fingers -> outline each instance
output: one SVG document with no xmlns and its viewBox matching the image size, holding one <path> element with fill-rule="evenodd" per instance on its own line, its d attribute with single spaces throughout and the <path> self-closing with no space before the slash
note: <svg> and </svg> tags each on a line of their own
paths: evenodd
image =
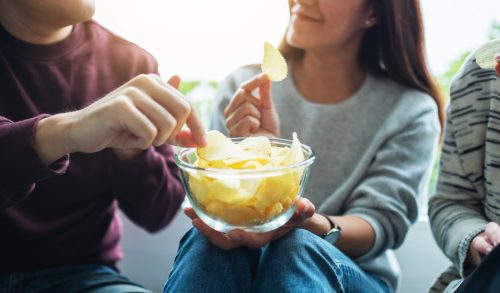
<svg viewBox="0 0 500 293">
<path fill-rule="evenodd" d="M 177 75 L 173 75 L 172 78 L 171 76 L 167 82 L 169 84 L 174 88 L 177 89 L 179 88 L 181 82 L 181 78 Z"/>
<path fill-rule="evenodd" d="M 231 239 L 240 246 L 245 246 L 253 249 L 257 249 L 265 245 L 270 242 L 273 238 L 273 232 L 261 233 L 251 233 L 240 230 L 233 230 L 228 234 Z"/>
<path fill-rule="evenodd" d="M 171 115 L 168 111 L 155 101 L 148 98 L 146 94 L 139 90 L 134 88 L 131 88 L 126 91 L 126 95 L 130 97 L 135 106 L 155 125 L 157 132 L 155 139 L 153 141 L 153 145 L 158 146 L 164 144 L 171 135 L 174 129 L 177 124 L 176 118 Z"/>
<path fill-rule="evenodd" d="M 493 222 L 491 222 L 486 225 L 485 232 L 487 236 L 489 241 L 493 246 L 493 247 L 497 246 L 500 242 L 500 227 L 497 223 Z"/>
<path fill-rule="evenodd" d="M 254 105 L 248 102 L 243 103 L 243 104 L 227 117 L 226 122 L 226 126 L 230 129 L 234 127 L 239 121 L 247 116 L 251 116 L 255 118 L 260 121 L 260 116 L 261 118 L 260 112 Z"/>
<path fill-rule="evenodd" d="M 495 60 L 497 61 L 496 68 L 495 68 L 497 75 L 499 75 L 500 77 L 500 53 L 497 53 L 495 56 Z"/>
<path fill-rule="evenodd" d="M 193 208 L 189 207 L 188 207 L 183 210 L 186 215 L 191 219 L 193 220 L 197 218 L 198 218 L 198 217 Z"/>
<path fill-rule="evenodd" d="M 141 75 L 135 78 L 132 83 L 138 87 L 170 113 L 175 119 L 174 127 L 170 134 L 169 139 L 166 141 L 173 144 L 177 143 L 176 137 L 181 131 L 184 124 L 186 124 L 191 131 L 191 139 L 188 144 L 195 144 L 203 147 L 206 143 L 204 127 L 194 108 L 181 93 L 174 88 L 179 85 L 181 79 L 177 76 L 173 76 L 169 81 L 173 86 L 169 85 L 157 75 L 151 74 L 149 75 Z M 182 141 L 184 144 L 188 138 L 184 135 Z"/>
<path fill-rule="evenodd" d="M 259 94 L 261 106 L 261 109 L 264 110 L 272 109 L 274 106 L 272 99 L 271 92 L 271 82 L 272 81 L 268 80 L 262 84 L 259 88 Z"/>
<path fill-rule="evenodd" d="M 312 217 L 315 213 L 315 207 L 313 203 L 309 200 L 306 198 L 302 198 L 297 201 L 296 206 L 296 210 L 293 216 L 292 217 L 290 222 L 296 224 L 300 223 L 306 219 Z"/>
<path fill-rule="evenodd" d="M 266 74 L 262 73 L 258 75 L 246 82 L 241 86 L 241 88 L 250 93 L 264 84 L 268 82 L 269 82 L 269 80 Z"/>
<path fill-rule="evenodd" d="M 224 115 L 227 117 L 231 114 L 236 110 L 241 107 L 241 105 L 245 103 L 249 103 L 255 106 L 255 107 L 259 107 L 260 103 L 260 100 L 249 92 L 243 89 L 239 89 L 235 94 L 229 103 L 224 110 Z"/>
<path fill-rule="evenodd" d="M 154 124 L 140 111 L 139 111 L 131 101 L 127 99 L 121 99 L 114 104 L 122 111 L 118 111 L 116 116 L 122 125 L 123 124 L 129 130 L 132 135 L 128 134 L 125 137 L 121 136 L 117 138 L 121 141 L 111 142 L 111 146 L 130 148 L 146 149 L 152 144 L 157 135 L 157 130 Z"/>
<path fill-rule="evenodd" d="M 259 74 L 253 78 L 243 84 L 239 90 L 235 94 L 233 98 L 225 109 L 223 114 L 227 117 L 232 113 L 244 103 L 247 102 L 252 104 L 257 107 L 259 107 L 261 103 L 260 99 L 256 97 L 251 94 L 255 89 L 259 88 L 259 95 L 263 91 L 266 96 L 270 95 L 266 92 L 269 92 L 270 82 L 265 74 Z M 265 89 L 260 89 L 262 85 Z"/>
<path fill-rule="evenodd" d="M 236 124 L 231 127 L 228 127 L 229 132 L 230 136 L 235 137 L 244 137 L 256 132 L 260 127 L 260 121 L 256 118 L 252 116 L 246 116 L 238 121 Z"/>
<path fill-rule="evenodd" d="M 184 132 L 184 134 L 176 137 L 177 145 L 185 147 L 190 147 L 190 144 L 195 143 L 199 146 L 202 147 L 206 146 L 206 134 L 201 120 L 198 115 L 196 111 L 191 110 L 186 120 L 186 124 L 190 130 L 190 132 Z M 183 140 L 184 139 L 188 138 L 188 137 L 192 138 L 188 142 Z M 186 135 L 190 133 L 190 136 Z"/>
<path fill-rule="evenodd" d="M 488 241 L 484 235 L 485 234 L 481 234 L 477 236 L 472 240 L 470 249 L 471 251 L 470 257 L 472 258 L 471 260 L 474 265 L 478 265 L 481 261 L 481 255 L 487 255 L 492 251 L 494 247 Z"/>
<path fill-rule="evenodd" d="M 194 219 L 192 222 L 193 226 L 202 234 L 213 244 L 217 246 L 222 249 L 227 250 L 235 248 L 239 246 L 239 244 L 231 239 L 228 235 L 217 231 L 213 229 L 208 226 L 200 219 Z"/>
</svg>

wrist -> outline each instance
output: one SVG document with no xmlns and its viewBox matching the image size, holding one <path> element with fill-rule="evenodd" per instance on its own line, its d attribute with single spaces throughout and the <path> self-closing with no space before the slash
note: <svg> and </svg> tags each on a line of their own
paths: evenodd
<svg viewBox="0 0 500 293">
<path fill-rule="evenodd" d="M 73 151 L 67 146 L 71 145 L 68 141 L 68 133 L 69 125 L 63 117 L 64 114 L 58 114 L 40 120 L 37 125 L 33 142 L 33 147 L 37 153 L 41 161 L 47 166 L 63 156 Z"/>
<path fill-rule="evenodd" d="M 322 236 L 326 234 L 331 228 L 331 224 L 322 214 L 316 213 L 313 216 L 303 221 L 301 225 L 301 228 L 308 230 L 315 234 L 319 236 Z"/>
<path fill-rule="evenodd" d="M 119 160 L 130 160 L 138 157 L 145 152 L 145 150 L 139 149 L 113 149 L 113 152 Z"/>
</svg>

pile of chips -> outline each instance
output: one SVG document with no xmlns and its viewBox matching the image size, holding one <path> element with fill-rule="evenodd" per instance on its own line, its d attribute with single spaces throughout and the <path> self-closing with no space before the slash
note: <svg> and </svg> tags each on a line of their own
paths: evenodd
<svg viewBox="0 0 500 293">
<path fill-rule="evenodd" d="M 196 203 L 206 214 L 233 225 L 252 225 L 264 223 L 286 211 L 294 203 L 298 193 L 303 172 L 303 167 L 292 168 L 278 172 L 257 172 L 261 170 L 277 169 L 275 167 L 288 166 L 305 160 L 301 144 L 294 132 L 291 147 L 274 147 L 267 137 L 248 137 L 237 143 L 228 138 L 218 131 L 209 131 L 207 135 L 207 145 L 203 148 L 197 148 L 195 166 L 207 169 L 224 169 L 225 176 L 219 176 L 215 173 L 205 172 L 192 172 L 188 175 L 189 189 Z M 237 175 L 239 170 L 255 170 L 250 177 Z"/>
</svg>

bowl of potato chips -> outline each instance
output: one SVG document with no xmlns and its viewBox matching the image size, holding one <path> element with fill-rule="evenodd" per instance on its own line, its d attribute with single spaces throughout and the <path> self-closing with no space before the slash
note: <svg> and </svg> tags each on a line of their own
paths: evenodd
<svg viewBox="0 0 500 293">
<path fill-rule="evenodd" d="M 251 232 L 265 232 L 273 230 L 285 224 L 292 216 L 295 211 L 297 199 L 301 197 L 307 183 L 310 171 L 310 167 L 315 158 L 314 152 L 308 146 L 301 144 L 294 132 L 292 140 L 262 137 L 229 138 L 217 131 L 209 131 L 207 135 L 207 145 L 203 148 L 185 148 L 178 151 L 175 156 L 175 162 L 179 166 L 181 178 L 188 199 L 194 210 L 202 221 L 215 230 L 226 233 L 234 229 L 240 229 Z"/>
</svg>

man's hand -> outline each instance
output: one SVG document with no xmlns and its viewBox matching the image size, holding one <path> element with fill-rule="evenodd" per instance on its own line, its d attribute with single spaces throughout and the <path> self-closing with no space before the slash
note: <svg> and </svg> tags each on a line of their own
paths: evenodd
<svg viewBox="0 0 500 293">
<path fill-rule="evenodd" d="M 34 147 L 43 162 L 49 164 L 65 154 L 75 152 L 92 153 L 97 152 L 105 148 L 110 148 L 126 150 L 135 149 L 145 150 L 151 146 L 159 146 L 166 143 L 186 147 L 205 146 L 205 135 L 203 126 L 192 105 L 173 87 L 156 75 L 139 75 L 122 86 L 85 108 L 77 111 L 55 115 L 44 119 L 39 122 L 35 136 Z M 171 81 L 174 85 L 180 81 L 176 77 Z M 190 130 L 182 128 L 185 123 Z"/>
<path fill-rule="evenodd" d="M 255 135 L 262 135 L 270 137 L 278 137 L 280 133 L 279 119 L 271 95 L 271 82 L 265 74 L 259 74 L 242 85 L 240 89 L 237 91 L 224 111 L 226 119 L 226 125 L 229 131 L 229 135 L 233 137 L 243 137 Z M 257 98 L 251 93 L 257 89 L 259 93 Z"/>
<path fill-rule="evenodd" d="M 500 242 L 500 227 L 496 222 L 491 222 L 486 225 L 485 232 L 478 234 L 471 242 L 467 258 L 467 262 L 476 268 L 480 263 L 482 258 L 490 253 Z"/>
<path fill-rule="evenodd" d="M 255 249 L 259 248 L 270 242 L 283 236 L 291 230 L 299 226 L 304 220 L 313 216 L 315 212 L 315 206 L 307 199 L 300 199 L 297 203 L 296 212 L 288 222 L 283 226 L 275 230 L 264 233 L 251 233 L 240 230 L 234 230 L 226 234 L 216 231 L 205 224 L 196 214 L 192 208 L 186 208 L 184 211 L 186 215 L 192 219 L 192 225 L 212 243 L 222 249 L 227 250 L 243 246 L 249 247 Z"/>
</svg>

